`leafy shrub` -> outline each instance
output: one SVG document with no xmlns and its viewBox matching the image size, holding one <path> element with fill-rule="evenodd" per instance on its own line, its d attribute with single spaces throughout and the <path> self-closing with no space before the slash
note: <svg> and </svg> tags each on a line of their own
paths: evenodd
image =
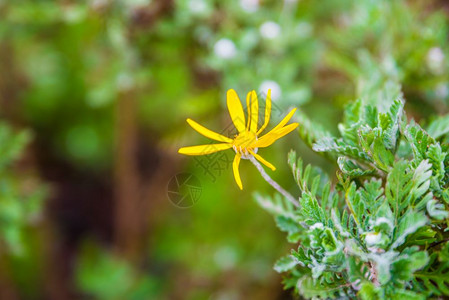
<svg viewBox="0 0 449 300">
<path fill-rule="evenodd" d="M 0 122 L 0 225 L 1 246 L 1 250 L 6 250 L 15 254 L 21 254 L 24 250 L 24 236 L 27 226 L 34 222 L 40 216 L 42 208 L 42 201 L 46 193 L 46 186 L 39 186 L 37 180 L 30 178 L 24 178 L 24 176 L 12 168 L 13 163 L 17 161 L 23 153 L 25 147 L 30 139 L 30 132 L 25 130 L 19 132 L 15 132 L 8 123 Z M 3 249 L 4 245 L 6 249 Z"/>
<path fill-rule="evenodd" d="M 345 110 L 343 121 L 338 127 L 341 135 L 337 137 L 316 128 L 307 128 L 309 123 L 303 121 L 302 137 L 312 145 L 313 150 L 323 154 L 338 164 L 339 169 L 334 184 L 321 169 L 309 165 L 305 167 L 294 151 L 290 152 L 288 160 L 301 193 L 299 199 L 301 207 L 295 208 L 282 198 L 257 196 L 259 204 L 273 214 L 280 229 L 288 233 L 287 241 L 299 245 L 275 264 L 275 271 L 286 272 L 284 284 L 305 298 L 336 298 L 387 299 L 424 299 L 430 297 L 449 296 L 449 211 L 449 178 L 448 174 L 449 162 L 447 138 L 448 117 L 444 116 L 434 120 L 425 129 L 414 121 L 407 118 L 404 109 L 404 100 L 399 92 L 393 97 L 379 97 L 372 101 L 360 99 L 348 105 Z M 385 85 L 390 92 L 399 89 L 393 83 Z"/>
</svg>

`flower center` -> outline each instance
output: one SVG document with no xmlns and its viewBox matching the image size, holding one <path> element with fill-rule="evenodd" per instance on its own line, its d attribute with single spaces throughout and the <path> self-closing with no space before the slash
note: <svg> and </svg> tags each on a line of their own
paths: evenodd
<svg viewBox="0 0 449 300">
<path fill-rule="evenodd" d="M 258 148 L 254 148 L 253 144 L 257 141 L 257 137 L 256 134 L 249 131 L 244 131 L 236 136 L 233 141 L 233 149 L 234 149 L 236 153 L 240 153 L 243 159 L 244 158 L 249 158 L 247 157 L 249 154 L 249 150 L 253 151 L 253 152 L 257 153 Z"/>
</svg>

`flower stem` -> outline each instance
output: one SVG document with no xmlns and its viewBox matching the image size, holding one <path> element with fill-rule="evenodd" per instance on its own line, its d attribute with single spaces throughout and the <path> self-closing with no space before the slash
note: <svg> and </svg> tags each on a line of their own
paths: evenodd
<svg viewBox="0 0 449 300">
<path fill-rule="evenodd" d="M 275 189 L 290 201 L 294 206 L 299 207 L 300 205 L 298 201 L 288 192 L 284 189 L 267 174 L 259 162 L 251 155 L 249 155 L 249 159 L 256 167 L 261 174 L 264 179 Z"/>
</svg>

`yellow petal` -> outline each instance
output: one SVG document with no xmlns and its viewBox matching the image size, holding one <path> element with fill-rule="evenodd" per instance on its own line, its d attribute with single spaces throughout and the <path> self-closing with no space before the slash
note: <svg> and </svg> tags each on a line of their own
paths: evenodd
<svg viewBox="0 0 449 300">
<path fill-rule="evenodd" d="M 232 147 L 232 144 L 227 143 L 224 143 L 220 144 L 215 144 L 201 145 L 195 146 L 183 147 L 178 150 L 178 153 L 188 155 L 204 155 L 209 154 L 228 149 Z"/>
<path fill-rule="evenodd" d="M 259 139 L 261 140 L 265 138 L 265 137 L 270 138 L 272 138 L 274 133 L 283 128 L 285 124 L 289 121 L 295 112 L 296 110 L 296 108 L 294 108 L 284 117 L 282 121 L 266 134 Z"/>
<path fill-rule="evenodd" d="M 296 108 L 293 108 L 283 119 L 279 124 L 274 127 L 271 131 L 275 131 L 283 127 L 287 124 L 292 117 L 295 112 L 296 112 Z"/>
<path fill-rule="evenodd" d="M 258 160 L 263 164 L 269 168 L 273 171 L 277 170 L 276 169 L 275 166 L 270 163 L 263 158 L 261 156 L 250 150 L 248 151 Z"/>
<path fill-rule="evenodd" d="M 245 118 L 243 108 L 241 103 L 235 90 L 231 89 L 227 91 L 227 105 L 230 115 L 232 121 L 233 121 L 234 125 L 238 131 L 240 133 L 245 131 Z"/>
<path fill-rule="evenodd" d="M 251 93 L 250 91 L 247 95 L 246 99 L 247 107 L 247 119 L 248 117 L 247 123 L 246 130 L 249 131 L 251 122 Z"/>
<path fill-rule="evenodd" d="M 205 127 L 190 119 L 187 119 L 188 124 L 194 129 L 201 134 L 209 138 L 217 141 L 231 143 L 232 139 L 229 138 L 215 132 L 206 128 Z"/>
<path fill-rule="evenodd" d="M 235 180 L 240 189 L 243 190 L 242 182 L 240 177 L 239 170 L 239 164 L 241 159 L 240 154 L 236 154 L 233 163 L 233 171 Z"/>
<path fill-rule="evenodd" d="M 258 136 L 265 128 L 266 128 L 269 123 L 271 111 L 271 89 L 269 89 L 267 94 L 266 99 L 265 110 L 264 123 L 257 133 Z"/>
<path fill-rule="evenodd" d="M 297 123 L 293 123 L 286 126 L 275 131 L 273 130 L 271 131 L 255 142 L 254 147 L 267 147 L 274 143 L 274 142 L 292 131 L 298 127 L 300 125 Z"/>
<path fill-rule="evenodd" d="M 251 96 L 250 95 L 251 103 L 251 113 L 250 117 L 251 121 L 250 130 L 251 132 L 256 133 L 257 132 L 258 120 L 258 115 L 259 111 L 257 95 L 255 91 L 254 90 L 250 92 Z"/>
</svg>

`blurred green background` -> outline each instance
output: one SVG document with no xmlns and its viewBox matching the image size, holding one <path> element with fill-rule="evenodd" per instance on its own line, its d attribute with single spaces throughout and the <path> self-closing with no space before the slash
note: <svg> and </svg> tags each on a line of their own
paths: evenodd
<svg viewBox="0 0 449 300">
<path fill-rule="evenodd" d="M 365 97 L 390 80 L 401 83 L 408 115 L 418 120 L 448 112 L 449 89 L 447 56 L 449 6 L 447 1 L 363 0 L 286 0 L 282 1 L 244 0 L 92 0 L 88 1 L 0 0 L 0 299 L 292 299 L 290 292 L 282 289 L 281 277 L 272 269 L 274 262 L 290 248 L 269 215 L 259 208 L 252 195 L 256 191 L 275 194 L 252 165 L 244 160 L 240 167 L 244 188 L 241 192 L 235 184 L 230 163 L 232 151 L 223 152 L 223 157 L 183 157 L 176 152 L 179 147 L 210 142 L 187 125 L 185 119 L 189 117 L 216 131 L 228 133 L 231 125 L 225 104 L 226 89 L 235 88 L 243 101 L 248 91 L 255 89 L 263 103 L 268 88 L 272 89 L 274 125 L 292 107 L 299 107 L 295 121 L 324 127 L 335 134 L 345 103 L 360 97 Z M 293 133 L 261 153 L 278 168 L 272 175 L 281 185 L 297 194 L 285 160 L 289 149 L 296 149 L 307 163 L 319 165 L 333 175 L 337 167 L 311 151 L 297 133 Z M 170 180 L 180 173 L 194 174 L 202 191 L 193 205 L 176 205 L 170 201 Z"/>
</svg>

